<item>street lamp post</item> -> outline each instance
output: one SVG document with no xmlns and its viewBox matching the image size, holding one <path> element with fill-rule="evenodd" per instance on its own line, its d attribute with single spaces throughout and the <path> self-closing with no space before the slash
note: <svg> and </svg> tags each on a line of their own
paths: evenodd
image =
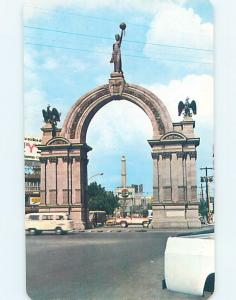
<svg viewBox="0 0 236 300">
<path fill-rule="evenodd" d="M 105 173 L 101 172 L 103 173 L 99 173 L 95 174 L 88 178 L 88 182 L 91 178 L 93 178 L 97 176 L 101 176 Z"/>
</svg>

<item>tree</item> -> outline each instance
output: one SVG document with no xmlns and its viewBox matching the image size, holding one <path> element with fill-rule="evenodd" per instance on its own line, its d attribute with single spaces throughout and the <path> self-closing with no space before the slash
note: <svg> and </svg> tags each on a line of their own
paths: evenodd
<svg viewBox="0 0 236 300">
<path fill-rule="evenodd" d="M 89 201 L 88 202 L 89 211 L 100 210 L 106 211 L 107 214 L 113 214 L 114 210 L 119 207 L 119 204 L 118 197 L 114 195 L 112 191 L 106 191 L 105 188 L 95 182 L 93 182 L 89 184 L 88 189 L 88 197 Z"/>
<path fill-rule="evenodd" d="M 206 217 L 208 212 L 207 204 L 205 200 L 203 199 L 201 199 L 199 205 L 199 213 L 200 213 L 202 217 Z"/>
</svg>

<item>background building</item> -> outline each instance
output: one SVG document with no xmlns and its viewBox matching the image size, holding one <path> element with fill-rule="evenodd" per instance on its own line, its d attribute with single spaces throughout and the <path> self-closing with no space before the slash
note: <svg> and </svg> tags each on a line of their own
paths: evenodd
<svg viewBox="0 0 236 300">
<path fill-rule="evenodd" d="M 117 211 L 117 213 L 125 214 L 140 213 L 145 209 L 147 209 L 148 203 L 149 203 L 151 198 L 144 195 L 143 188 L 143 184 L 132 184 L 129 186 L 127 186 L 126 158 L 124 157 L 126 156 L 122 156 L 121 161 L 121 186 L 116 188 L 114 192 L 116 196 L 118 196 L 120 203 L 120 207 Z"/>
<path fill-rule="evenodd" d="M 25 204 L 26 210 L 27 212 L 32 210 L 32 208 L 37 206 L 40 202 L 40 163 L 39 159 L 40 155 L 40 151 L 38 150 L 37 145 L 41 143 L 41 139 L 34 137 L 25 137 L 24 140 L 24 159 L 25 165 L 24 163 L 25 171 Z"/>
</svg>

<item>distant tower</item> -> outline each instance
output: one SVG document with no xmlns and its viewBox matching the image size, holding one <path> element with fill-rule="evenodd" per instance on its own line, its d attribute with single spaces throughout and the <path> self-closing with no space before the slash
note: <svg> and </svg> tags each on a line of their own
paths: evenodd
<svg viewBox="0 0 236 300">
<path fill-rule="evenodd" d="M 121 183 L 122 187 L 126 187 L 126 160 L 125 156 L 122 156 L 121 161 Z"/>
</svg>

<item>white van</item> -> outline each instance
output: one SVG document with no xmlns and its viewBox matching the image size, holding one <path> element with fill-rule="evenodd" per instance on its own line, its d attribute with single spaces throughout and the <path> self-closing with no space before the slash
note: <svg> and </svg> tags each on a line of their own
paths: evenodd
<svg viewBox="0 0 236 300">
<path fill-rule="evenodd" d="M 74 224 L 72 220 L 70 220 L 69 215 L 65 213 L 32 213 L 25 215 L 25 228 L 26 232 L 28 232 L 33 235 L 42 233 L 42 231 L 53 231 L 57 234 L 64 234 L 70 231 L 74 231 Z"/>
</svg>

